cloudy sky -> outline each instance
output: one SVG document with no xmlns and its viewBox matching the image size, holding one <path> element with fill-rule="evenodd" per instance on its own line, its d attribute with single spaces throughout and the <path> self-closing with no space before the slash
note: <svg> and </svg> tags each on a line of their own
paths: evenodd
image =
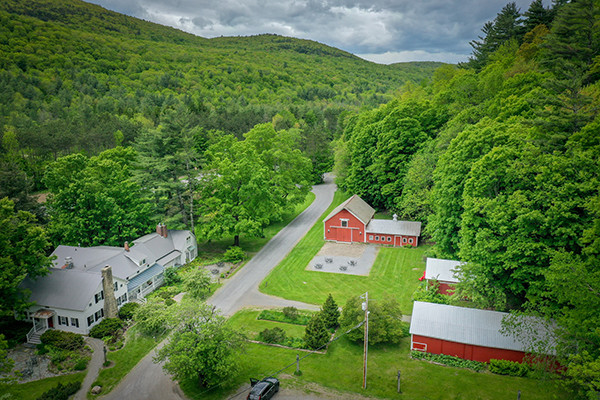
<svg viewBox="0 0 600 400">
<path fill-rule="evenodd" d="M 111 10 L 183 30 L 207 38 L 222 36 L 240 36 L 271 33 L 313 40 L 350 52 L 366 59 L 380 63 L 387 63 L 410 61 L 440 61 L 452 63 L 466 61 L 471 52 L 469 41 L 476 39 L 486 21 L 494 19 L 496 15 L 509 0 L 275 0 L 87 0 Z M 516 0 L 517 5 L 524 13 L 532 0 Z"/>
</svg>

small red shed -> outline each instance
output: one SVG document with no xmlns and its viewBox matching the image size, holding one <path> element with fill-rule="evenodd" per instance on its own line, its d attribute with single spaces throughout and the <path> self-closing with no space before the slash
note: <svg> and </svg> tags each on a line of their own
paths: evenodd
<svg viewBox="0 0 600 400">
<path fill-rule="evenodd" d="M 461 261 L 433 258 L 427 258 L 426 263 L 425 279 L 429 282 L 435 280 L 439 282 L 438 293 L 449 295 L 453 293 L 454 285 L 459 282 L 459 281 L 454 272 L 456 268 L 463 264 Z"/>
<path fill-rule="evenodd" d="M 355 242 L 381 244 L 395 246 L 418 245 L 418 238 L 420 237 L 421 223 L 409 221 L 398 221 L 395 214 L 393 220 L 371 219 L 376 211 L 357 195 L 354 195 L 334 209 L 324 220 L 324 240 L 350 243 Z"/>
<path fill-rule="evenodd" d="M 530 344 L 501 333 L 502 319 L 510 314 L 500 312 L 415 301 L 412 314 L 410 330 L 411 338 L 411 350 L 422 351 L 437 354 L 443 354 L 476 361 L 487 362 L 491 359 L 501 359 L 518 362 L 522 362 Z M 536 337 L 531 340 L 538 340 L 543 337 L 549 339 L 549 343 L 555 343 L 552 333 L 544 329 L 543 324 L 539 324 L 540 328 L 535 331 Z M 531 320 L 536 321 L 534 317 L 523 317 Z"/>
</svg>

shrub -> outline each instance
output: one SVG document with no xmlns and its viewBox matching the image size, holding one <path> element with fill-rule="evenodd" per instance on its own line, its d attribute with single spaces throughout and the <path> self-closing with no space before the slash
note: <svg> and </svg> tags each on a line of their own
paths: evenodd
<svg viewBox="0 0 600 400">
<path fill-rule="evenodd" d="M 275 327 L 275 328 L 263 330 L 259 335 L 261 340 L 267 343 L 282 343 L 285 341 L 286 337 L 285 331 L 279 327 Z"/>
<path fill-rule="evenodd" d="M 263 310 L 256 319 L 261 320 L 268 320 L 272 321 L 289 323 L 299 325 L 307 325 L 310 320 L 312 316 L 312 313 L 300 312 L 299 310 L 298 315 L 295 319 L 291 319 L 285 316 L 285 315 L 282 311 L 272 310 Z"/>
<path fill-rule="evenodd" d="M 82 358 L 78 360 L 77 361 L 73 367 L 74 370 L 81 371 L 85 370 L 87 366 L 88 360 Z"/>
<path fill-rule="evenodd" d="M 82 349 L 84 345 L 84 340 L 81 335 L 70 332 L 63 331 L 57 330 L 48 330 L 41 335 L 40 339 L 43 344 L 53 346 L 60 349 L 73 350 Z"/>
<path fill-rule="evenodd" d="M 307 347 L 311 349 L 318 349 L 322 347 L 329 342 L 330 334 L 327 328 L 321 312 L 313 316 L 307 325 L 305 331 L 304 341 Z"/>
<path fill-rule="evenodd" d="M 527 364 L 510 361 L 507 360 L 491 359 L 489 363 L 489 368 L 490 372 L 503 375 L 515 376 L 522 377 L 527 375 L 530 370 L 530 368 Z"/>
<path fill-rule="evenodd" d="M 225 252 L 223 256 L 223 260 L 227 262 L 237 263 L 245 259 L 246 256 L 245 253 L 240 247 L 236 246 L 230 246 Z"/>
<path fill-rule="evenodd" d="M 105 318 L 98 324 L 91 329 L 89 335 L 92 337 L 100 339 L 109 336 L 118 336 L 117 334 L 123 327 L 124 323 L 121 319 L 115 318 Z"/>
<path fill-rule="evenodd" d="M 132 319 L 137 308 L 141 307 L 138 303 L 132 302 L 131 302 L 124 304 L 119 310 L 118 315 L 121 320 L 130 320 Z"/>
<path fill-rule="evenodd" d="M 428 283 L 427 281 L 422 282 L 417 288 L 413 294 L 411 298 L 415 301 L 420 301 L 432 303 L 445 304 L 450 304 L 450 296 L 439 293 L 439 281 L 434 280 L 429 283 L 429 288 L 427 287 Z"/>
<path fill-rule="evenodd" d="M 37 400 L 67 400 L 70 396 L 74 394 L 79 390 L 81 386 L 81 381 L 66 384 L 58 383 L 58 385 L 51 389 L 47 391 L 37 398 Z"/>
<path fill-rule="evenodd" d="M 298 314 L 298 309 L 295 307 L 284 307 L 282 311 L 285 317 L 290 319 L 291 320 L 295 320 L 298 318 L 299 312 Z"/>
<path fill-rule="evenodd" d="M 173 285 L 174 285 L 181 282 L 182 280 L 175 267 L 169 267 L 164 270 L 164 284 L 168 286 Z"/>
<path fill-rule="evenodd" d="M 436 354 L 418 351 L 411 351 L 411 357 L 415 359 L 429 360 L 430 361 L 454 367 L 465 368 L 471 369 L 475 371 L 479 371 L 485 369 L 485 363 L 469 360 L 462 359 L 457 357 L 441 354 Z"/>
</svg>

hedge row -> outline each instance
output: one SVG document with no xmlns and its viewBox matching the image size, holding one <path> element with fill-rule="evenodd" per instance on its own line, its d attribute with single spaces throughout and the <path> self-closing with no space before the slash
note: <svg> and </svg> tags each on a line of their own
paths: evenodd
<svg viewBox="0 0 600 400">
<path fill-rule="evenodd" d="M 467 360 L 452 356 L 440 354 L 435 354 L 418 351 L 411 351 L 411 357 L 415 359 L 421 359 L 430 361 L 450 366 L 462 368 L 466 368 L 471 369 L 475 371 L 479 371 L 485 369 L 486 363 L 479 362 L 470 360 Z"/>
</svg>

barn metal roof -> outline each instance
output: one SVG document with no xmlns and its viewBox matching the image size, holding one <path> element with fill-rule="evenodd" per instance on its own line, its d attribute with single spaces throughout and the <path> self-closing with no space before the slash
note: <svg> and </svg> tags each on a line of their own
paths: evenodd
<svg viewBox="0 0 600 400">
<path fill-rule="evenodd" d="M 507 313 L 416 301 L 415 300 L 411 319 L 410 334 L 425 336 L 455 342 L 487 347 L 528 352 L 530 343 L 527 339 L 516 339 L 511 336 L 506 336 L 501 333 L 501 325 L 503 318 L 510 314 Z M 551 343 L 555 343 L 552 332 L 548 331 L 545 324 L 540 319 L 533 317 L 522 317 L 524 323 L 534 327 L 533 331 L 536 337 L 532 339 L 549 338 Z M 555 354 L 554 350 L 548 353 Z"/>
<path fill-rule="evenodd" d="M 328 220 L 337 214 L 342 210 L 345 209 L 350 212 L 366 225 L 369 223 L 375 212 L 375 210 L 368 204 L 357 195 L 354 195 L 337 207 L 326 217 L 324 221 Z"/>
<path fill-rule="evenodd" d="M 421 222 L 374 219 L 369 222 L 366 228 L 366 233 L 371 233 L 395 235 L 416 236 L 420 236 L 421 230 Z"/>
<path fill-rule="evenodd" d="M 460 265 L 463 264 L 461 261 L 453 260 L 442 259 L 432 258 L 427 258 L 426 263 L 426 268 L 425 279 L 436 279 L 440 281 L 455 283 L 460 282 L 453 271 Z"/>
</svg>

